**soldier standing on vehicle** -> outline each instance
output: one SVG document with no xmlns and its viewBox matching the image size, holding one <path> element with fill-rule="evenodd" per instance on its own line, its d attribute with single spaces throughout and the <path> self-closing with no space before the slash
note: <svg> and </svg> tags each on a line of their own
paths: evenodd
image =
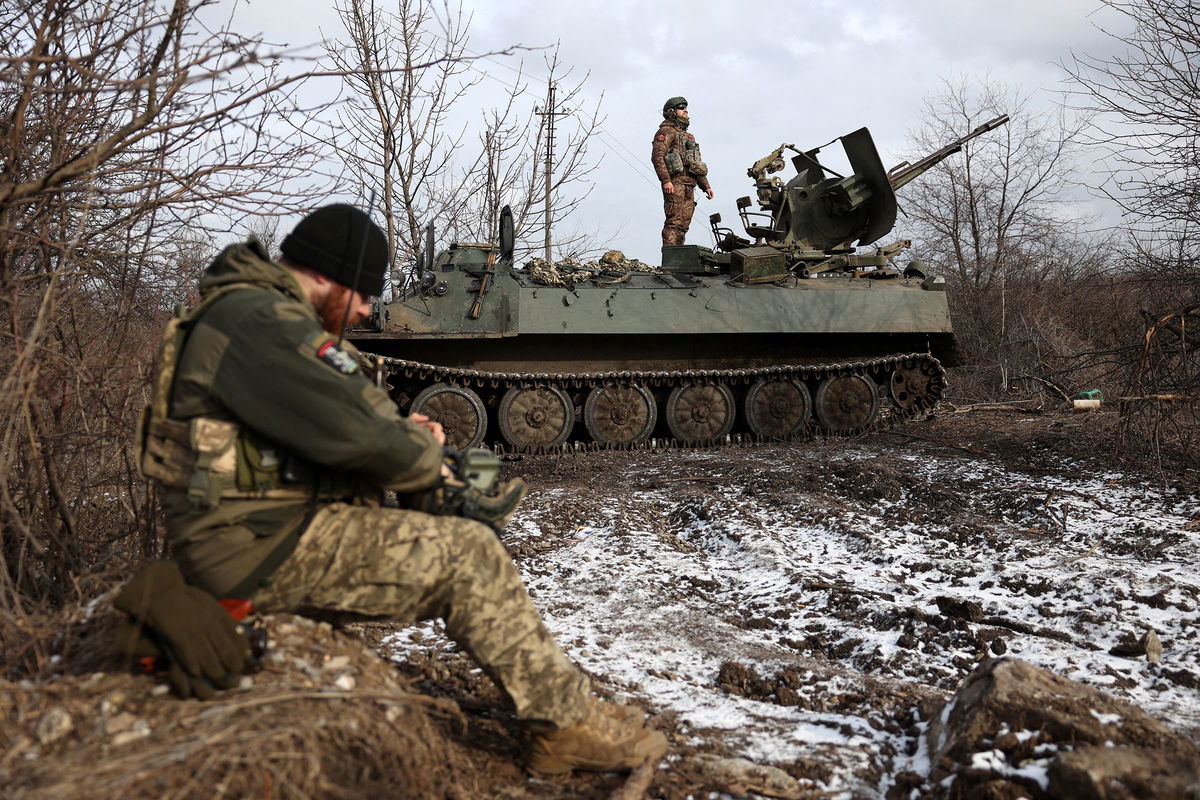
<svg viewBox="0 0 1200 800">
<path fill-rule="evenodd" d="M 710 200 L 715 196 L 707 178 L 708 169 L 701 158 L 700 150 L 694 136 L 688 132 L 689 118 L 686 98 L 674 96 L 663 105 L 663 120 L 653 140 L 651 160 L 661 185 L 664 198 L 665 221 L 662 233 L 662 246 L 683 245 L 696 205 L 694 190 L 697 184 Z"/>
<path fill-rule="evenodd" d="M 364 211 L 337 203 L 314 210 L 282 241 L 280 261 L 272 261 L 257 240 L 227 247 L 207 269 L 199 284 L 200 304 L 177 315 L 166 331 L 154 396 L 142 426 L 139 458 L 145 474 L 158 482 L 174 562 L 160 562 L 137 575 L 116 603 L 176 658 L 170 677 L 181 695 L 207 696 L 242 666 L 245 650 L 228 643 L 229 616 L 209 613 L 218 598 L 248 598 L 262 612 L 340 612 L 407 623 L 443 618 L 448 632 L 500 686 L 527 727 L 529 765 L 540 772 L 629 769 L 666 751 L 665 736 L 645 727 L 641 712 L 595 699 L 586 676 L 566 657 L 545 627 L 511 559 L 491 528 L 473 519 L 381 506 L 383 492 L 451 491 L 441 426 L 418 413 L 405 418 L 386 393 L 365 376 L 342 332 L 369 312 L 368 297 L 381 293 L 389 257 L 385 236 Z M 207 648 L 220 654 L 219 662 L 188 657 Z"/>
</svg>

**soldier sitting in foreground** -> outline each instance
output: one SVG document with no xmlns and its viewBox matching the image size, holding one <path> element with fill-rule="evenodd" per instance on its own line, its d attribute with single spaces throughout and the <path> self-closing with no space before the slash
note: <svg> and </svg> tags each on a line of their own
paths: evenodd
<svg viewBox="0 0 1200 800">
<path fill-rule="evenodd" d="M 666 750 L 665 736 L 645 727 L 640 712 L 593 698 L 585 675 L 567 659 L 544 626 L 508 554 L 489 527 L 467 518 L 380 507 L 383 489 L 406 493 L 436 489 L 445 482 L 442 426 L 416 413 L 405 419 L 385 392 L 363 375 L 341 331 L 368 313 L 367 297 L 381 292 L 389 259 L 385 236 L 366 213 L 350 205 L 330 205 L 308 214 L 283 241 L 281 262 L 272 262 L 256 241 L 227 247 L 200 279 L 200 305 L 174 318 L 167 330 L 152 403 L 141 432 L 141 463 L 146 474 L 159 482 L 174 561 L 146 568 L 123 590 L 116 605 L 132 615 L 138 627 L 127 635 L 126 652 L 136 652 L 143 625 L 171 661 L 171 680 L 181 694 L 207 695 L 245 667 L 247 648 L 213 598 L 249 598 L 260 612 L 336 611 L 407 623 L 444 618 L 448 635 L 474 658 L 510 698 L 529 733 L 528 764 L 540 772 L 629 769 Z"/>
</svg>

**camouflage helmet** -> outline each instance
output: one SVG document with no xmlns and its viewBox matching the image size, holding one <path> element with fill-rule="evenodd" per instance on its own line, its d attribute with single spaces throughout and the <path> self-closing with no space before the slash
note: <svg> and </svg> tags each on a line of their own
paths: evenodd
<svg viewBox="0 0 1200 800">
<path fill-rule="evenodd" d="M 677 96 L 671 98 L 666 101 L 663 107 L 663 116 L 668 118 L 674 116 L 674 110 L 682 108 L 687 108 L 688 104 L 686 98 Z"/>
</svg>

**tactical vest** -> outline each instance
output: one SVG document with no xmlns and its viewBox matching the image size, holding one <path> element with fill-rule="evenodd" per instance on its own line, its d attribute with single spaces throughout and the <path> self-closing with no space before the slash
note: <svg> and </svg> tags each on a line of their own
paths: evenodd
<svg viewBox="0 0 1200 800">
<path fill-rule="evenodd" d="M 222 499 L 346 499 L 354 494 L 348 478 L 334 474 L 320 474 L 308 464 L 236 421 L 201 416 L 185 421 L 169 418 L 170 397 L 178 362 L 192 324 L 212 305 L 231 291 L 258 286 L 251 283 L 232 283 L 213 290 L 193 309 L 178 308 L 164 332 L 151 403 L 143 408 L 136 431 L 137 462 L 142 475 L 166 486 L 186 491 L 193 507 L 200 511 L 216 507 Z"/>
<path fill-rule="evenodd" d="M 702 159 L 699 146 L 694 137 L 684 128 L 676 127 L 676 146 L 667 150 L 664 154 L 664 160 L 668 173 L 672 177 L 682 176 L 695 177 L 702 177 L 708 175 L 708 168 Z"/>
</svg>

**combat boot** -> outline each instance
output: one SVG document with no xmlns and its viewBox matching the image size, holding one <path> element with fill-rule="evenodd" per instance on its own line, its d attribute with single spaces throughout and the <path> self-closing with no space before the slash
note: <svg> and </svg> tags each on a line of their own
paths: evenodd
<svg viewBox="0 0 1200 800">
<path fill-rule="evenodd" d="M 607 703 L 592 698 L 582 719 L 566 728 L 551 732 L 533 734 L 528 746 L 527 763 L 530 768 L 543 774 L 560 774 L 573 770 L 612 771 L 633 769 L 647 760 L 660 758 L 668 747 L 664 734 L 645 727 L 641 712 L 634 708 Z"/>
</svg>

